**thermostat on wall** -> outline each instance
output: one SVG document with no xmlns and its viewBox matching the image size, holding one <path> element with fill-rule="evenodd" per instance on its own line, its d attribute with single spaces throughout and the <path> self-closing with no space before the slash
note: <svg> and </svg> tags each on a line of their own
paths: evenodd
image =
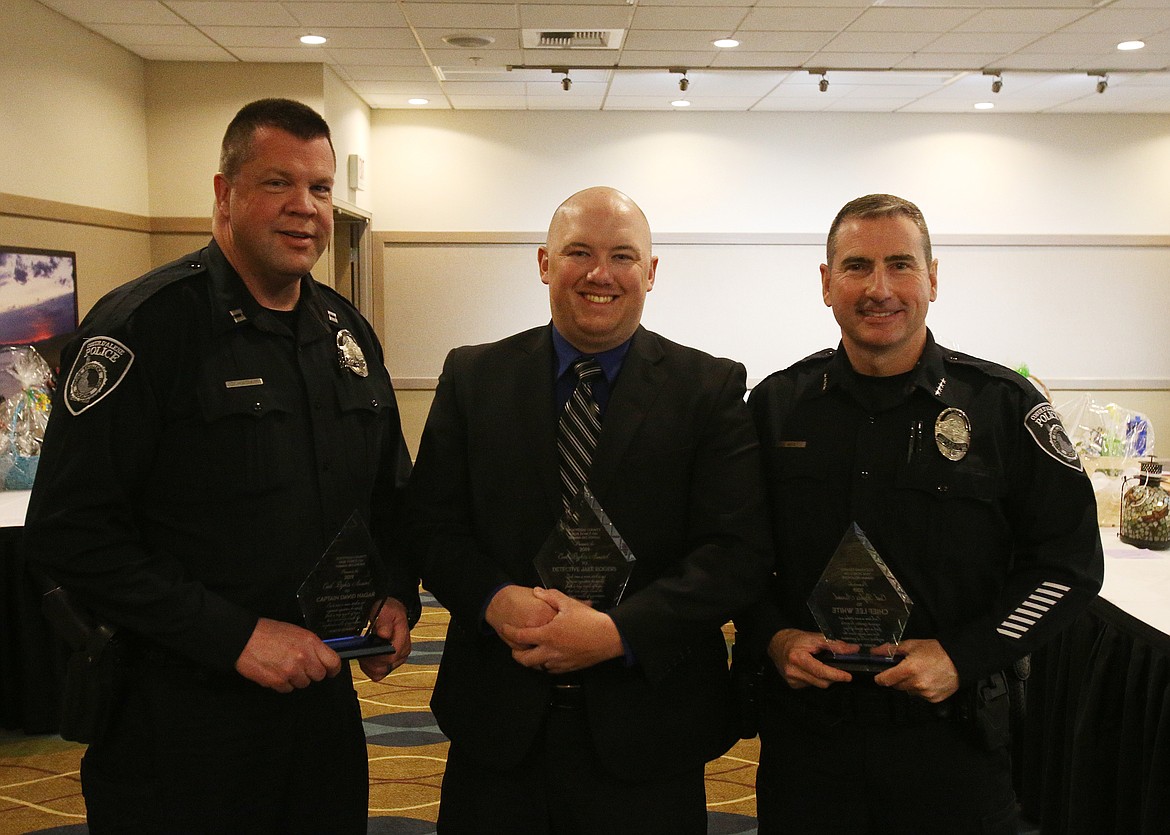
<svg viewBox="0 0 1170 835">
<path fill-rule="evenodd" d="M 365 190 L 366 186 L 365 160 L 357 154 L 350 154 L 348 157 L 348 184 L 351 189 L 360 190 Z"/>
</svg>

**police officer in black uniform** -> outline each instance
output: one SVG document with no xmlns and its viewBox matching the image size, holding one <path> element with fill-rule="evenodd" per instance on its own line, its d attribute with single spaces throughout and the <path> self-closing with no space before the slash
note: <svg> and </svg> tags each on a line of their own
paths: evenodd
<svg viewBox="0 0 1170 835">
<path fill-rule="evenodd" d="M 30 508 L 26 536 L 30 559 L 100 620 L 115 626 L 126 653 L 124 682 L 108 728 L 89 747 L 81 765 L 91 832 L 365 832 L 368 815 L 367 752 L 349 665 L 303 624 L 297 590 L 355 510 L 365 522 L 384 558 L 376 630 L 394 649 L 359 662 L 370 678 L 381 679 L 409 655 L 409 628 L 418 613 L 417 582 L 395 557 L 398 499 L 410 470 L 394 392 L 375 333 L 349 302 L 308 275 L 331 238 L 335 158 L 327 124 L 314 110 L 294 101 L 267 98 L 241 108 L 225 134 L 215 188 L 213 238 L 207 247 L 124 285 L 97 302 L 66 352 Z"/>
<path fill-rule="evenodd" d="M 1102 552 L 1091 485 L 1056 413 L 1028 381 L 1008 369 L 937 345 L 924 320 L 938 286 L 925 219 L 914 204 L 890 195 L 870 195 L 847 203 L 833 222 L 821 271 L 823 296 L 842 329 L 841 346 L 815 354 L 759 383 L 749 398 L 764 452 L 777 562 L 772 594 L 740 625 L 741 637 L 763 660 L 759 723 L 761 759 L 756 781 L 760 833 L 1016 833 L 1016 813 L 1007 743 L 1008 685 L 1013 664 L 1071 622 L 1095 595 L 1103 576 Z M 809 596 L 846 531 L 856 524 L 913 603 L 902 640 L 872 648 L 872 653 L 901 659 L 878 674 L 841 670 L 822 654 L 855 654 L 860 646 L 824 638 L 808 606 Z"/>
</svg>

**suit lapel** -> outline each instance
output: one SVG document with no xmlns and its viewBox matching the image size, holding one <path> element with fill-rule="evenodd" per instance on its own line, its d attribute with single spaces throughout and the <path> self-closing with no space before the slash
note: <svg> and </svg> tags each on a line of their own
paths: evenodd
<svg viewBox="0 0 1170 835">
<path fill-rule="evenodd" d="M 620 478 L 622 462 L 635 435 L 649 416 L 667 378 L 667 371 L 661 366 L 664 353 L 655 335 L 639 326 L 612 392 L 594 459 L 590 482 L 599 496 L 604 495 L 615 478 Z"/>
<path fill-rule="evenodd" d="M 541 487 L 542 499 L 554 517 L 559 517 L 562 511 L 558 454 L 556 444 L 556 423 L 552 375 L 553 351 L 549 327 L 533 330 L 533 338 L 520 344 L 523 354 L 516 369 L 515 388 L 517 424 L 513 427 L 530 451 L 531 471 Z"/>
</svg>

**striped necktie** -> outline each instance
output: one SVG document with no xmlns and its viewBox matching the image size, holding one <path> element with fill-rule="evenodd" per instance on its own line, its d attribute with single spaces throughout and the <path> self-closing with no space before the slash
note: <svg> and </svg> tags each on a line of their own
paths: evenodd
<svg viewBox="0 0 1170 835">
<path fill-rule="evenodd" d="M 600 429 L 600 410 L 593 398 L 592 385 L 603 373 L 595 360 L 584 358 L 572 364 L 579 380 L 565 406 L 560 419 L 557 443 L 561 461 L 560 472 L 562 483 L 562 496 L 566 510 L 587 481 Z"/>
</svg>

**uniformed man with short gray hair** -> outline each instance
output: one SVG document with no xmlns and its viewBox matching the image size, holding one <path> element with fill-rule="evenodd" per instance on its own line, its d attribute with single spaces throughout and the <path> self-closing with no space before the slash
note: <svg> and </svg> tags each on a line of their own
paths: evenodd
<svg viewBox="0 0 1170 835">
<path fill-rule="evenodd" d="M 878 193 L 847 203 L 830 226 L 821 290 L 841 329 L 841 342 L 763 380 L 748 399 L 760 435 L 777 562 L 772 593 L 740 626 L 740 640 L 754 648 L 763 672 L 758 701 L 761 756 L 757 779 L 759 833 L 1015 833 L 1016 817 L 1008 743 L 1009 692 L 1014 664 L 1066 626 L 1084 609 L 1100 587 L 1103 568 L 1093 491 L 1056 412 L 1028 381 L 1010 369 L 938 346 L 925 321 L 936 295 L 938 270 L 924 218 L 914 203 Z"/>
</svg>

